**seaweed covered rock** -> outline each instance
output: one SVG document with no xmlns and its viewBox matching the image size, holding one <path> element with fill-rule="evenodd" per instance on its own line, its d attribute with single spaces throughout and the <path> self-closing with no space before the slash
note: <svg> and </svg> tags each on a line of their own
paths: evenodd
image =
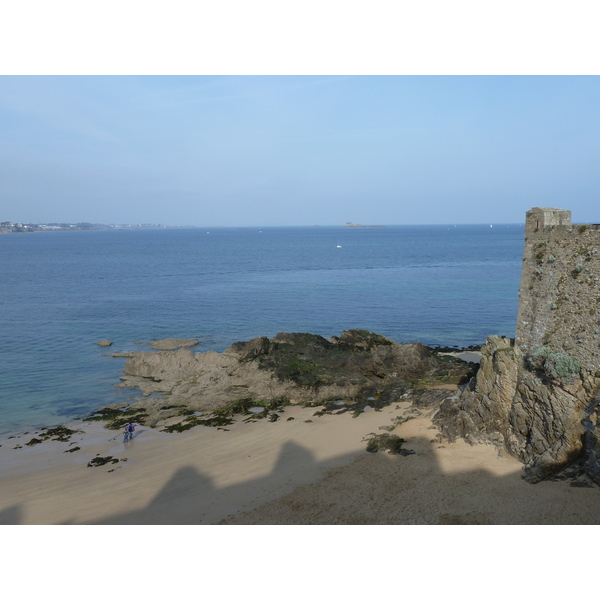
<svg viewBox="0 0 600 600">
<path fill-rule="evenodd" d="M 351 330 L 329 339 L 311 333 L 280 333 L 271 339 L 261 337 L 245 342 L 237 342 L 221 353 L 214 352 L 194 353 L 186 349 L 175 352 L 139 352 L 125 362 L 125 374 L 120 385 L 124 387 L 138 387 L 146 398 L 141 401 L 148 414 L 147 425 L 164 416 L 163 405 L 186 407 L 196 410 L 218 410 L 244 398 L 262 401 L 285 398 L 294 403 L 321 403 L 341 399 L 364 399 L 385 393 L 387 388 L 402 382 L 414 384 L 457 383 L 470 379 L 474 366 L 452 357 L 443 357 L 421 344 L 399 344 L 383 336 L 364 330 Z"/>
<path fill-rule="evenodd" d="M 369 434 L 366 439 L 367 441 L 366 452 L 375 453 L 387 450 L 389 454 L 396 455 L 408 456 L 416 453 L 412 450 L 403 448 L 405 440 L 394 434 L 386 433 L 381 434 Z"/>
</svg>

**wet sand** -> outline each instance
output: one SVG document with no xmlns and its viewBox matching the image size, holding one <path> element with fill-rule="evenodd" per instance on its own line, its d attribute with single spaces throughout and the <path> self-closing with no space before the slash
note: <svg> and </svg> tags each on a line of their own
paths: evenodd
<svg viewBox="0 0 600 600">
<path fill-rule="evenodd" d="M 80 428 L 86 433 L 76 434 L 67 442 L 49 441 L 30 447 L 25 445 L 36 433 L 0 439 L 0 524 L 412 524 L 600 524 L 600 488 L 574 487 L 567 482 L 542 482 L 533 486 L 523 481 L 521 463 L 487 445 L 470 446 L 462 441 L 451 444 L 438 443 L 428 412 L 417 413 L 407 402 L 394 404 L 380 411 L 369 409 L 354 419 L 351 413 L 315 416 L 316 408 L 287 407 L 275 423 L 264 419 L 246 422 L 240 417 L 225 431 L 201 426 L 182 433 L 169 434 L 141 426 L 131 442 L 123 443 L 121 435 L 96 423 L 72 423 L 67 426 Z M 398 416 L 414 417 L 392 431 L 406 440 L 404 447 L 415 452 L 407 456 L 365 452 L 367 435 L 380 432 Z M 120 460 L 97 468 L 86 466 L 96 455 Z M 72 453 L 64 452 L 75 446 L 82 448 Z"/>
</svg>

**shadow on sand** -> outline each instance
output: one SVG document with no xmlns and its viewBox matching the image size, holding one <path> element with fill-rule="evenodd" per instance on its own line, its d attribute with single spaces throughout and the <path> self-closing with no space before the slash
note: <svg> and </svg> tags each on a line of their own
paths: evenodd
<svg viewBox="0 0 600 600">
<path fill-rule="evenodd" d="M 416 438 L 406 445 L 423 449 L 409 456 L 361 453 L 326 461 L 317 461 L 309 450 L 289 441 L 283 446 L 273 469 L 267 476 L 220 488 L 191 465 L 180 468 L 145 507 L 86 523 L 93 524 L 183 525 L 188 524 L 541 524 L 600 524 L 600 490 L 596 487 L 570 486 L 568 482 L 544 482 L 534 485 L 524 482 L 519 472 L 499 477 L 481 468 L 449 474 L 444 472 L 436 460 L 428 441 Z M 0 513 L 0 524 L 19 524 L 23 522 L 23 507 L 11 506 Z"/>
<path fill-rule="evenodd" d="M 0 525 L 7 525 L 20 524 L 22 521 L 22 517 L 21 510 L 19 506 L 12 506 L 0 512 Z"/>
<path fill-rule="evenodd" d="M 282 448 L 272 472 L 266 477 L 223 488 L 216 488 L 211 479 L 203 475 L 194 466 L 187 466 L 178 470 L 160 492 L 144 508 L 94 522 L 96 524 L 166 524 L 170 525 L 183 524 L 206 524 L 213 523 L 239 511 L 254 508 L 267 499 L 279 496 L 292 489 L 299 476 L 301 480 L 310 481 L 311 477 L 335 463 L 316 463 L 311 452 L 292 442 L 287 442 Z"/>
</svg>

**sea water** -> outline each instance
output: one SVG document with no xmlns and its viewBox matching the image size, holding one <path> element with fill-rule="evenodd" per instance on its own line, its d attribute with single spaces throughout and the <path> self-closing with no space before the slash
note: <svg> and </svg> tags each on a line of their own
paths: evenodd
<svg viewBox="0 0 600 600">
<path fill-rule="evenodd" d="M 104 405 L 131 397 L 132 392 L 114 387 L 123 371 L 123 359 L 102 356 L 108 352 L 147 350 L 146 341 L 170 337 L 195 338 L 201 342 L 193 351 L 222 350 L 234 342 L 284 332 L 309 332 L 329 337 L 351 328 L 367 329 L 401 342 L 463 346 L 483 343 L 490 334 L 514 337 L 515 332 L 524 230 L 521 225 L 407 226 L 360 228 L 324 227 L 112 230 L 1 235 L 0 242 L 0 432 L 15 431 L 77 419 Z M 114 343 L 109 349 L 96 345 L 106 337 Z"/>
</svg>

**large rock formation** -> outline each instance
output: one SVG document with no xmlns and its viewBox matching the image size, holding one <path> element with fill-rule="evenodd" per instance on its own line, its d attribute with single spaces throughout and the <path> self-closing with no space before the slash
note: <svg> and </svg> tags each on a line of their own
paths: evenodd
<svg viewBox="0 0 600 600">
<path fill-rule="evenodd" d="M 600 399 L 600 348 L 599 344 L 600 324 L 596 307 L 600 301 L 600 226 L 571 226 L 569 211 L 536 208 L 528 211 L 516 341 L 491 336 L 482 350 L 482 361 L 477 376 L 459 397 L 444 402 L 434 420 L 449 440 L 462 437 L 471 442 L 490 442 L 502 446 L 525 464 L 525 478 L 532 482 L 539 481 L 575 464 L 600 484 L 600 471 L 596 448 L 600 435 L 597 428 Z"/>
<path fill-rule="evenodd" d="M 341 399 L 348 400 L 394 394 L 390 391 L 396 384 L 459 383 L 472 377 L 473 366 L 458 359 L 438 356 L 434 351 L 420 344 L 398 344 L 383 336 L 361 330 L 351 330 L 329 339 L 306 333 L 280 333 L 272 339 L 264 337 L 234 344 L 223 352 L 194 353 L 186 349 L 175 352 L 138 352 L 126 361 L 122 387 L 138 387 L 147 399 L 141 402 L 145 408 L 178 405 L 202 411 L 219 409 L 246 397 L 267 402 L 281 397 L 292 403 L 322 403 Z"/>
<path fill-rule="evenodd" d="M 460 436 L 470 443 L 490 442 L 502 447 L 525 464 L 525 478 L 532 482 L 536 482 L 556 473 L 576 460 L 581 461 L 588 474 L 599 483 L 595 446 L 598 435 L 596 428 L 597 410 L 600 399 L 597 389 L 598 379 L 578 372 L 562 369 L 560 363 L 566 355 L 556 352 L 548 352 L 546 356 L 524 355 L 515 349 L 512 340 L 491 336 L 482 349 L 482 358 L 479 372 L 459 397 L 444 401 L 433 422 L 440 427 L 444 436 L 451 441 Z"/>
</svg>

